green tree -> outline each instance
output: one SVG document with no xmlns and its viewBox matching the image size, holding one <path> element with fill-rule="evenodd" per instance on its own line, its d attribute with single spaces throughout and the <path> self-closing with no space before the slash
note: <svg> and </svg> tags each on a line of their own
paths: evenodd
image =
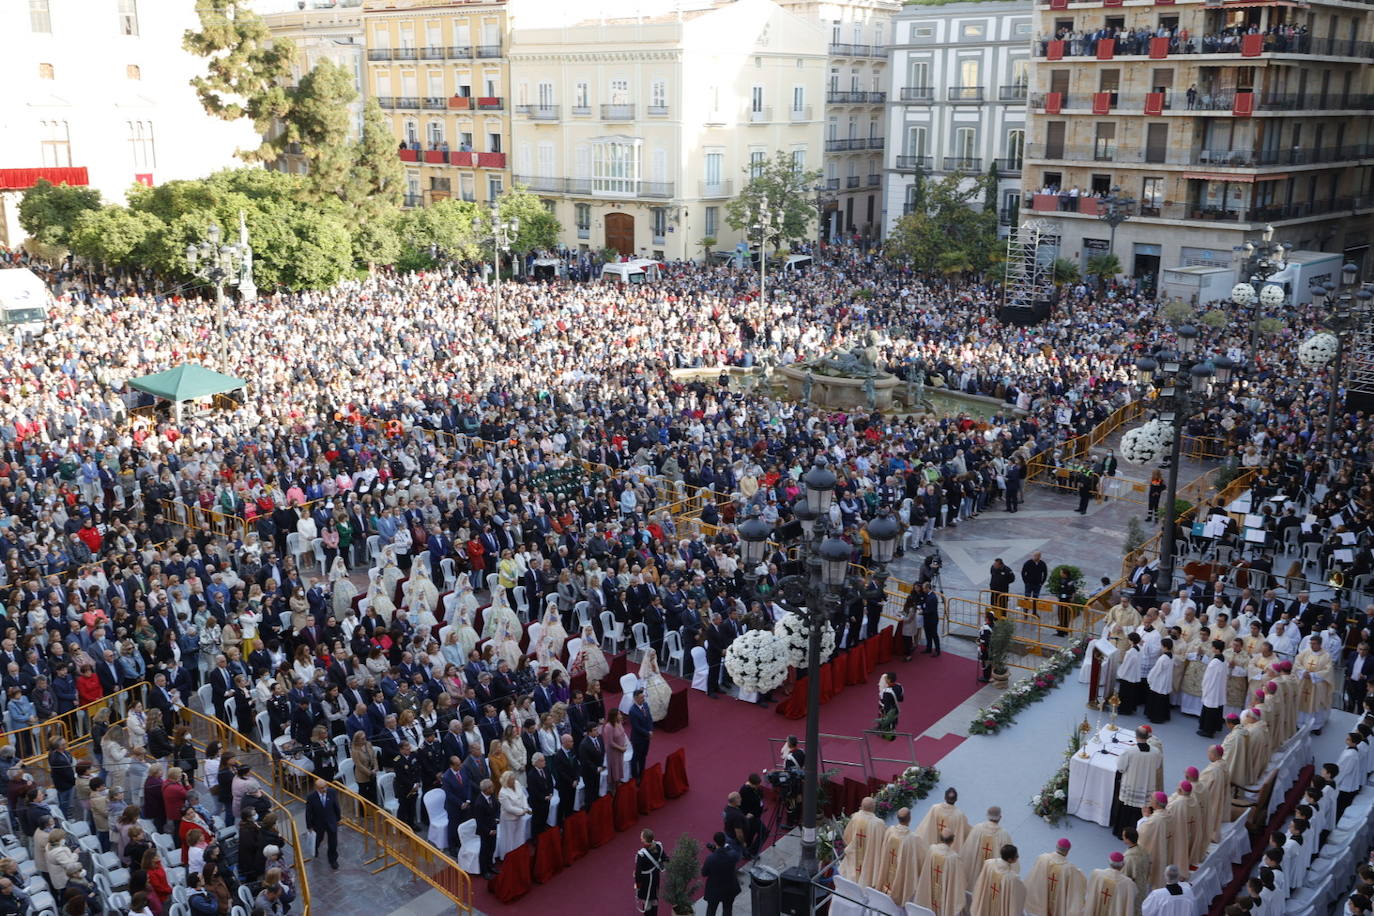
<svg viewBox="0 0 1374 916">
<path fill-rule="evenodd" d="M 31 236 L 45 245 L 66 247 L 71 232 L 81 214 L 99 209 L 101 205 L 100 193 L 96 189 L 63 184 L 55 185 L 41 177 L 34 185 L 25 192 L 20 203 L 19 220 L 21 227 Z"/>
<path fill-rule="evenodd" d="M 152 214 L 115 205 L 108 205 L 97 210 L 83 211 L 78 217 L 69 237 L 69 244 L 73 253 L 88 260 L 112 267 L 130 266 L 144 263 L 149 254 L 149 246 L 166 227 L 158 217 Z"/>
<path fill-rule="evenodd" d="M 821 171 L 796 168 L 791 153 L 779 149 L 758 175 L 751 176 L 739 195 L 726 206 L 726 221 L 731 228 L 752 238 L 761 217 L 766 221 L 766 239 L 776 253 L 788 241 L 805 239 L 810 222 L 817 216 L 812 195 L 814 186 L 821 177 Z M 749 175 L 751 166 L 743 170 Z"/>
<path fill-rule="evenodd" d="M 400 219 L 400 239 L 406 250 L 402 260 L 413 262 L 432 250 L 450 260 L 475 262 L 481 255 L 479 235 L 472 222 L 480 213 L 474 202 L 449 199 L 438 200 L 429 206 L 406 211 Z"/>
<path fill-rule="evenodd" d="M 285 118 L 292 104 L 287 86 L 295 50 L 291 41 L 283 39 L 274 39 L 263 20 L 253 11 L 250 0 L 197 0 L 196 7 L 201 31 L 188 30 L 183 37 L 183 49 L 207 60 L 207 75 L 193 77 L 191 82 L 205 110 L 212 115 L 229 121 L 250 117 L 263 141 L 255 151 L 239 151 L 239 156 L 247 161 L 271 162 L 280 157 L 287 141 L 285 131 L 272 137 L 274 121 Z"/>
<path fill-rule="evenodd" d="M 893 255 L 922 269 L 950 274 L 982 273 L 998 261 L 1001 244 L 997 238 L 996 211 L 970 203 L 983 188 L 983 181 L 967 183 L 964 175 L 956 173 L 938 181 L 923 183 L 920 195 L 912 201 L 911 208 L 898 222 L 889 240 L 888 249 Z"/>
<path fill-rule="evenodd" d="M 501 218 L 506 220 L 517 219 L 520 227 L 512 246 L 513 251 L 524 252 L 555 248 L 562 228 L 556 217 L 544 206 L 542 201 L 526 189 L 517 187 L 506 192 L 500 198 L 498 207 Z"/>
<path fill-rule="evenodd" d="M 361 136 L 358 141 L 354 158 L 355 185 L 366 189 L 365 199 L 371 207 L 397 207 L 401 204 L 405 180 L 405 173 L 397 152 L 397 146 L 390 124 L 375 98 L 369 98 L 365 103 Z"/>
<path fill-rule="evenodd" d="M 1052 263 L 1050 271 L 1053 282 L 1058 285 L 1072 284 L 1080 279 L 1080 271 L 1078 265 L 1072 260 L 1058 256 Z"/>
<path fill-rule="evenodd" d="M 290 107 L 283 124 L 286 141 L 300 144 L 316 197 L 333 196 L 345 201 L 358 196 L 366 196 L 365 188 L 354 189 L 356 148 L 349 136 L 351 118 L 348 106 L 357 98 L 351 73 L 328 59 L 321 59 L 289 94 Z"/>
<path fill-rule="evenodd" d="M 1101 253 L 1090 256 L 1087 260 L 1085 267 L 1085 275 L 1097 278 L 1100 289 L 1111 278 L 1122 272 L 1122 266 L 1117 256 L 1110 253 Z"/>
</svg>

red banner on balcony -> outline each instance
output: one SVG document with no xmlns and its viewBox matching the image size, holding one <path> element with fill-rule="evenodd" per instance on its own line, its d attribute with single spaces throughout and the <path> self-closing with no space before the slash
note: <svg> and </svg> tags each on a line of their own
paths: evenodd
<svg viewBox="0 0 1374 916">
<path fill-rule="evenodd" d="M 1169 44 L 1169 39 L 1165 37 L 1155 37 L 1150 39 L 1149 48 L 1149 55 L 1150 59 L 1163 59 L 1168 56 Z"/>
<path fill-rule="evenodd" d="M 1057 211 L 1059 208 L 1059 200 L 1057 195 L 1049 194 L 1038 194 L 1033 196 L 1032 201 L 1032 209 L 1036 211 Z"/>
<path fill-rule="evenodd" d="M 1061 40 L 1053 40 L 1048 42 L 1046 58 L 1050 61 L 1061 60 L 1064 55 L 1064 50 L 1065 42 Z"/>
<path fill-rule="evenodd" d="M 1233 115 L 1239 117 L 1248 117 L 1252 116 L 1254 109 L 1254 96 L 1252 92 L 1236 92 L 1233 103 Z"/>
<path fill-rule="evenodd" d="M 1263 44 L 1264 36 L 1260 34 L 1246 34 L 1242 36 L 1241 47 L 1241 53 L 1243 57 L 1259 57 L 1263 51 Z"/>
<path fill-rule="evenodd" d="M 1144 110 L 1146 115 L 1161 115 L 1163 110 L 1164 102 L 1164 93 L 1160 92 L 1146 93 Z"/>
<path fill-rule="evenodd" d="M 1050 0 L 1050 9 L 1067 9 L 1068 5 L 1068 0 Z"/>
<path fill-rule="evenodd" d="M 1093 114 L 1098 115 L 1108 114 L 1111 109 L 1111 92 L 1098 92 L 1093 94 L 1092 107 Z"/>
<path fill-rule="evenodd" d="M 402 161 L 409 162 L 415 162 L 419 161 L 419 151 L 411 149 L 399 149 L 399 157 Z"/>
<path fill-rule="evenodd" d="M 154 186 L 154 180 L 153 173 L 136 173 L 134 177 L 135 182 L 143 186 L 150 188 Z"/>
<path fill-rule="evenodd" d="M 1063 93 L 1057 92 L 1050 92 L 1045 95 L 1045 99 L 1044 106 L 1047 113 L 1052 114 L 1060 114 L 1063 104 Z"/>
<path fill-rule="evenodd" d="M 501 152 L 485 152 L 476 154 L 477 160 L 477 166 L 481 168 L 489 168 L 504 169 L 506 166 L 506 154 Z"/>
<path fill-rule="evenodd" d="M 447 153 L 440 150 L 428 150 L 424 152 L 424 162 L 434 164 L 444 164 L 447 160 Z"/>
<path fill-rule="evenodd" d="M 453 96 L 448 99 L 447 107 L 451 110 L 470 110 L 472 106 L 472 101 L 471 97 L 459 96 Z"/>
<path fill-rule="evenodd" d="M 1082 214 L 1095 215 L 1099 214 L 1099 201 L 1097 198 L 1084 196 L 1078 198 L 1078 212 Z"/>
<path fill-rule="evenodd" d="M 40 167 L 38 168 L 10 168 L 0 169 L 0 190 L 25 190 L 34 186 L 39 179 L 44 179 L 55 185 L 85 186 L 89 183 L 87 167 Z"/>
<path fill-rule="evenodd" d="M 1124 0 L 1104 0 L 1104 6 L 1111 7 L 1120 7 L 1124 5 Z"/>
<path fill-rule="evenodd" d="M 499 110 L 502 106 L 502 97 L 477 97 L 476 104 L 478 109 Z"/>
<path fill-rule="evenodd" d="M 1096 47 L 1096 58 L 1099 60 L 1110 60 L 1114 58 L 1115 40 L 1110 38 L 1097 40 Z"/>
<path fill-rule="evenodd" d="M 1155 5 L 1174 5 L 1175 0 L 1155 0 Z"/>
</svg>

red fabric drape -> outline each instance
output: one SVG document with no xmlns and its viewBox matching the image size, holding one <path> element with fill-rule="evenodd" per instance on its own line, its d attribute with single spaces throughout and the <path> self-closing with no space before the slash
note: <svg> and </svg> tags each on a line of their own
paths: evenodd
<svg viewBox="0 0 1374 916">
<path fill-rule="evenodd" d="M 584 670 L 575 674 L 571 675 L 569 686 L 571 692 L 575 693 L 581 691 L 585 693 L 587 685 L 587 676 Z"/>
<path fill-rule="evenodd" d="M 589 818 L 586 811 L 578 811 L 568 816 L 565 820 L 562 827 L 562 858 L 564 866 L 567 867 L 587 853 L 589 848 Z"/>
<path fill-rule="evenodd" d="M 620 785 L 617 789 L 614 798 L 614 827 L 617 832 L 622 832 L 634 826 L 638 819 L 638 790 L 635 782 L 631 780 Z"/>
<path fill-rule="evenodd" d="M 603 796 L 595 801 L 588 809 L 590 821 L 588 833 L 588 842 L 592 848 L 600 847 L 611 840 L 615 833 L 613 803 L 609 796 Z"/>
<path fill-rule="evenodd" d="M 874 646 L 875 664 L 879 665 L 889 663 L 892 658 L 892 629 L 887 627 L 871 638 L 870 642 Z"/>
<path fill-rule="evenodd" d="M 825 703 L 837 693 L 834 681 L 835 671 L 835 663 L 832 661 L 822 665 L 820 671 L 820 700 L 823 705 Z"/>
<path fill-rule="evenodd" d="M 501 902 L 508 903 L 518 899 L 532 888 L 532 878 L 529 845 L 525 844 L 508 852 L 502 863 L 501 872 L 489 882 L 489 891 Z"/>
<path fill-rule="evenodd" d="M 849 651 L 847 661 L 847 684 L 854 685 L 866 683 L 867 674 L 869 669 L 865 644 L 861 643 Z"/>
<path fill-rule="evenodd" d="M 541 884 L 546 883 L 563 868 L 563 859 L 561 837 L 556 829 L 546 829 L 538 835 L 533 873 L 534 880 Z"/>
<path fill-rule="evenodd" d="M 786 718 L 795 720 L 805 718 L 808 688 L 808 679 L 804 676 L 798 676 L 793 685 L 792 692 L 787 699 L 777 705 L 776 712 Z"/>
<path fill-rule="evenodd" d="M 863 799 L 867 793 L 868 789 L 867 785 L 863 782 L 846 777 L 842 783 L 843 810 L 845 814 L 851 814 L 859 810 Z"/>
<path fill-rule="evenodd" d="M 661 763 L 655 763 L 644 770 L 638 790 L 639 814 L 646 814 L 664 806 L 665 802 L 664 791 L 664 778 L 663 767 Z"/>
<path fill-rule="evenodd" d="M 685 683 L 672 692 L 667 712 L 664 718 L 655 725 L 655 731 L 674 732 L 687 728 L 690 723 L 688 698 L 689 688 Z"/>
<path fill-rule="evenodd" d="M 609 672 L 603 682 L 608 681 L 610 682 L 612 689 L 619 691 L 620 678 L 627 673 L 627 658 L 626 654 L 622 652 L 612 657 L 609 661 Z"/>
<path fill-rule="evenodd" d="M 684 794 L 689 789 L 690 785 L 687 775 L 685 749 L 680 748 L 668 755 L 665 762 L 664 785 L 664 795 L 668 798 L 677 798 Z"/>
</svg>

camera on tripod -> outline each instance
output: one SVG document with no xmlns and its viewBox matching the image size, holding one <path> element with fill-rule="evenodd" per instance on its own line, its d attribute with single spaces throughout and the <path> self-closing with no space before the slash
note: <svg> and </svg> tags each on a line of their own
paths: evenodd
<svg viewBox="0 0 1374 916">
<path fill-rule="evenodd" d="M 765 772 L 765 779 L 781 794 L 791 794 L 801 790 L 801 775 L 790 769 L 784 770 L 770 770 Z"/>
</svg>

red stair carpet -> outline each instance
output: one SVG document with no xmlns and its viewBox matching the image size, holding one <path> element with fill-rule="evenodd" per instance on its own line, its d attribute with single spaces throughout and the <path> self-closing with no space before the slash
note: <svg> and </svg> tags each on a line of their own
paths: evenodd
<svg viewBox="0 0 1374 916">
<path fill-rule="evenodd" d="M 523 914 L 594 912 L 616 914 L 633 912 L 632 882 L 633 856 L 639 847 L 639 828 L 651 828 L 670 853 L 680 833 L 689 833 L 705 843 L 720 827 L 726 796 L 744 782 L 749 773 L 776 766 L 768 739 L 793 734 L 804 737 L 804 721 L 789 721 L 769 709 L 727 698 L 712 701 L 699 691 L 688 691 L 690 722 L 686 728 L 674 733 L 655 732 L 651 746 L 649 764 L 662 763 L 672 750 L 685 747 L 690 788 L 684 795 L 640 816 L 636 827 L 615 834 L 603 846 L 588 849 L 584 858 L 568 863 L 545 884 L 537 884 L 517 901 L 505 905 L 489 892 L 485 881 L 473 881 L 475 907 L 484 913 Z M 936 658 L 918 654 L 909 665 L 898 656 L 880 665 L 864 682 L 841 688 L 821 709 L 821 732 L 857 736 L 875 723 L 878 674 L 894 670 L 906 690 L 898 730 L 920 734 L 978 690 L 976 662 L 948 653 Z M 917 739 L 918 762 L 933 765 L 963 739 Z M 607 693 L 607 707 L 619 702 L 619 693 Z M 836 750 L 834 757 L 851 758 Z M 619 686 L 609 679 L 602 686 Z M 891 764 L 893 775 L 901 767 Z M 681 683 L 669 676 L 675 688 Z"/>
</svg>

